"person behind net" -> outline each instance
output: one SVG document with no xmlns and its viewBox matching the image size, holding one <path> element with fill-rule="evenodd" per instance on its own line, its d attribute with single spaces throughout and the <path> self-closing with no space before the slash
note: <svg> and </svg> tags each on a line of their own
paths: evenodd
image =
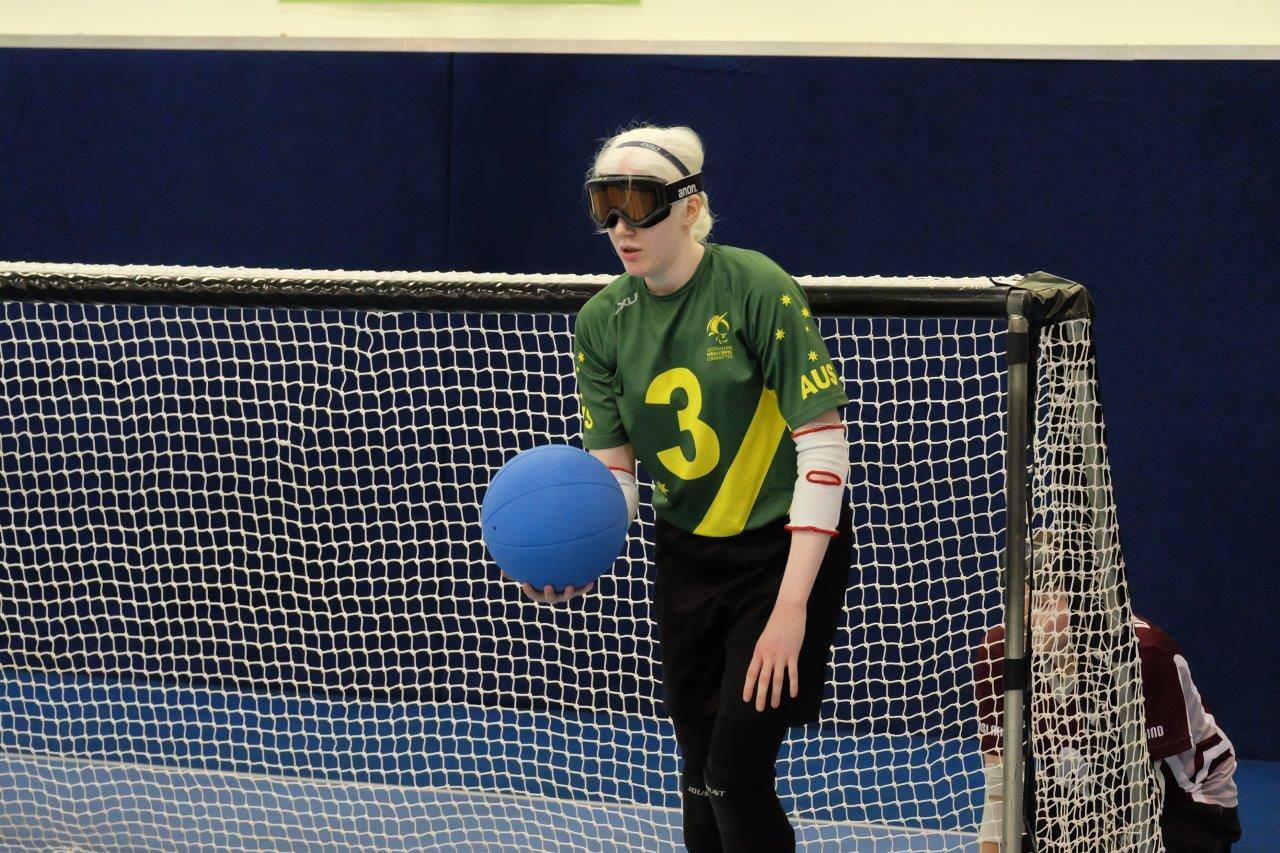
<svg viewBox="0 0 1280 853">
<path fill-rule="evenodd" d="M 796 280 L 761 253 L 707 242 L 712 220 L 702 174 L 704 147 L 691 128 L 642 126 L 618 134 L 599 148 L 586 185 L 590 216 L 618 254 L 625 271 L 581 308 L 576 322 L 573 352 L 581 404 L 583 446 L 613 469 L 635 518 L 639 501 L 635 464 L 641 461 L 654 487 L 656 580 L 651 605 L 658 626 L 664 706 L 672 719 L 682 763 L 680 782 L 684 841 L 690 852 L 794 850 L 795 833 L 775 791 L 775 764 L 788 727 L 818 719 L 825 669 L 845 595 L 851 563 L 851 515 L 844 497 L 850 450 L 838 409 L 850 401 Z M 536 591 L 526 584 L 524 593 L 545 602 L 560 602 L 586 590 Z"/>
<path fill-rule="evenodd" d="M 1163 808 L 1159 822 L 1167 853 L 1226 853 L 1240 837 L 1234 749 L 1209 709 L 1191 675 L 1189 665 L 1174 640 L 1151 621 L 1135 614 L 1132 620 L 1138 640 L 1148 755 L 1163 782 Z M 1061 557 L 1054 539 L 1040 530 L 1033 542 L 1035 591 L 1029 593 L 1033 653 L 1040 658 L 1048 707 L 1036 722 L 1041 733 L 1070 731 L 1070 721 L 1078 716 L 1073 699 L 1075 684 L 1067 584 L 1053 562 Z M 983 816 L 979 831 L 980 853 L 1000 853 L 1003 789 L 1001 778 L 1004 627 L 990 629 L 975 655 L 974 671 L 980 735 L 986 776 Z M 1060 756 L 1039 762 L 1038 784 L 1063 786 L 1063 796 L 1070 798 L 1069 788 L 1082 779 L 1078 757 L 1065 748 Z M 1024 850 L 1034 849 L 1024 835 Z"/>
</svg>

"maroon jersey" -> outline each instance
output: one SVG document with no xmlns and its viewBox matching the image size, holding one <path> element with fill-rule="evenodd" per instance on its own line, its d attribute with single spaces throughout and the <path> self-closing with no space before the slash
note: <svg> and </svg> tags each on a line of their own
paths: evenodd
<svg viewBox="0 0 1280 853">
<path fill-rule="evenodd" d="M 1079 770 L 1079 753 L 1073 748 L 1081 732 L 1072 681 L 1061 678 L 1043 678 L 1037 685 L 1037 692 L 1032 711 L 1038 735 L 1049 738 L 1061 747 L 1061 755 L 1036 757 L 1043 770 L 1053 776 L 1053 765 L 1064 766 L 1073 777 Z M 982 751 L 986 753 L 1000 753 L 1003 734 L 1003 707 L 1004 627 L 998 626 L 991 629 L 975 652 L 974 668 L 975 690 L 978 708 L 978 726 Z"/>
<path fill-rule="evenodd" d="M 1214 719 L 1192 679 L 1188 664 L 1174 641 L 1150 621 L 1135 615 L 1134 624 L 1139 643 L 1148 751 L 1153 762 L 1159 763 L 1165 783 L 1166 801 L 1188 800 L 1230 807 L 1238 805 L 1234 779 L 1235 759 L 1232 745 Z M 1000 753 L 1002 736 L 1004 630 L 1002 625 L 991 629 L 975 652 L 974 673 L 981 750 L 985 753 Z M 1049 686 L 1049 702 L 1036 700 L 1036 725 L 1039 732 L 1051 731 L 1072 741 L 1076 711 L 1070 679 L 1062 679 Z"/>
<path fill-rule="evenodd" d="M 1003 689 L 1004 647 L 1005 630 L 1003 626 L 996 626 L 988 631 L 983 641 L 976 649 L 973 663 L 975 694 L 978 707 L 978 728 L 981 751 L 985 753 L 1001 753 L 1003 733 Z"/>
</svg>

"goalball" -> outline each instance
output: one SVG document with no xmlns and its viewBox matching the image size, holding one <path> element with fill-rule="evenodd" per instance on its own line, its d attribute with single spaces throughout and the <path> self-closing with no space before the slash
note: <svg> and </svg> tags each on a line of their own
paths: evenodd
<svg viewBox="0 0 1280 853">
<path fill-rule="evenodd" d="M 612 566 L 624 547 L 629 520 L 625 498 L 614 476 L 602 462 L 585 451 L 569 445 L 545 445 L 521 452 L 509 460 L 492 480 L 481 504 L 482 537 L 495 562 L 508 576 L 541 590 L 548 584 L 559 592 L 570 586 L 580 589 Z"/>
</svg>

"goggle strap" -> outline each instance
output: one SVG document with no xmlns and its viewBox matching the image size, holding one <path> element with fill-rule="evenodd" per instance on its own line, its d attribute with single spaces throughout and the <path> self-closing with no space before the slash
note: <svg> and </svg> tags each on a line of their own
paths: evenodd
<svg viewBox="0 0 1280 853">
<path fill-rule="evenodd" d="M 681 176 L 689 176 L 690 172 L 687 168 L 681 161 L 668 151 L 655 143 L 639 140 L 634 140 L 617 145 L 618 148 L 627 147 L 638 147 L 647 149 L 662 156 L 674 165 L 680 172 Z"/>
<path fill-rule="evenodd" d="M 688 176 L 676 182 L 666 185 L 665 189 L 671 195 L 667 203 L 672 203 L 703 192 L 702 172 Z"/>
</svg>

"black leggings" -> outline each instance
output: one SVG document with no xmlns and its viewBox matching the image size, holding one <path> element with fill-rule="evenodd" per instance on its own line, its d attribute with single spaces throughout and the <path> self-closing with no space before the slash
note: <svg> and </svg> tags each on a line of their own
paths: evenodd
<svg viewBox="0 0 1280 853">
<path fill-rule="evenodd" d="M 737 853 L 744 851 L 789 853 L 795 849 L 795 834 L 775 792 L 775 768 L 778 752 L 788 727 L 773 717 L 751 722 L 713 715 L 699 718 L 672 719 L 684 764 L 681 777 L 684 842 L 689 853 Z"/>
</svg>

